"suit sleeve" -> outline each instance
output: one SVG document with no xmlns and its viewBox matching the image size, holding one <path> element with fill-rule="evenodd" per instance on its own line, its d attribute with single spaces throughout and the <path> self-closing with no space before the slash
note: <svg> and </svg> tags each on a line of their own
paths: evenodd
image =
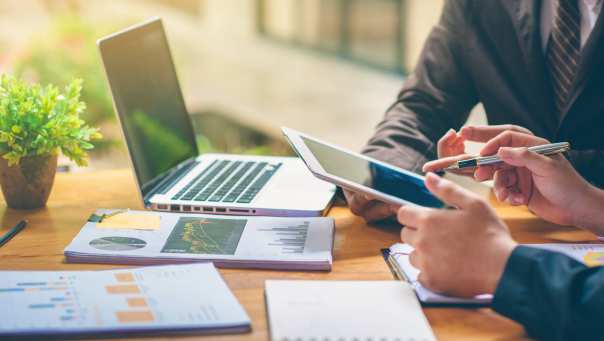
<svg viewBox="0 0 604 341">
<path fill-rule="evenodd" d="M 566 153 L 570 161 L 578 172 L 588 181 L 599 188 L 604 188 L 604 150 L 572 150 Z"/>
<path fill-rule="evenodd" d="M 522 324 L 530 336 L 543 340 L 578 340 L 599 339 L 604 333 L 604 323 L 600 320 L 604 313 L 604 267 L 588 267 L 565 255 L 555 252 L 519 245 L 513 252 L 509 259 L 495 294 L 493 302 L 493 310 Z"/>
<path fill-rule="evenodd" d="M 445 5 L 439 22 L 432 30 L 425 44 L 417 66 L 414 71 L 406 80 L 396 102 L 389 109 L 377 127 L 375 133 L 363 150 L 364 154 L 413 171 L 420 171 L 423 163 L 436 157 L 436 142 L 450 128 L 458 129 L 466 121 L 470 111 L 478 102 L 477 95 L 464 64 L 462 41 L 471 16 L 466 1 L 448 0 Z"/>
</svg>

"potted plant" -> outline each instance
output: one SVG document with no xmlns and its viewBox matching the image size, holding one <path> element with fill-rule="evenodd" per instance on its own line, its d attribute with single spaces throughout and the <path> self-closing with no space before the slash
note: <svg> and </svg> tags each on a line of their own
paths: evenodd
<svg viewBox="0 0 604 341">
<path fill-rule="evenodd" d="M 87 150 L 94 148 L 90 141 L 101 138 L 98 129 L 90 127 L 79 117 L 87 106 L 80 100 L 82 80 L 73 80 L 65 87 L 63 92 L 53 85 L 43 87 L 39 85 L 30 85 L 9 75 L 1 75 L 0 80 L 0 185 L 6 201 L 9 207 L 21 209 L 30 209 L 42 207 L 46 204 L 53 184 L 56 170 L 58 153 L 61 152 L 79 165 L 87 165 Z"/>
</svg>

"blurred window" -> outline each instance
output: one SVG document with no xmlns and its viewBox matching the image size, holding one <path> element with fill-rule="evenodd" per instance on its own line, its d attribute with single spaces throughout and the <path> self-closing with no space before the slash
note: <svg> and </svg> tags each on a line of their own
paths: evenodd
<svg viewBox="0 0 604 341">
<path fill-rule="evenodd" d="M 403 7 L 402 0 L 257 0 L 258 32 L 267 37 L 295 45 L 319 50 L 361 63 L 399 73 L 403 73 L 402 42 L 402 24 L 401 20 Z"/>
</svg>

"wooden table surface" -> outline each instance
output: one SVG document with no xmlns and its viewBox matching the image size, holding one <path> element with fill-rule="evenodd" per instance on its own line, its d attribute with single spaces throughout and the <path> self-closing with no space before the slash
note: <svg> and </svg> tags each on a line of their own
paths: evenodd
<svg viewBox="0 0 604 341">
<path fill-rule="evenodd" d="M 129 170 L 113 170 L 86 173 L 58 174 L 47 208 L 31 211 L 19 211 L 6 208 L 5 203 L 0 203 L 0 233 L 3 233 L 20 219 L 27 218 L 30 223 L 27 227 L 0 250 L 0 270 L 69 270 L 117 268 L 113 265 L 65 264 L 62 250 L 72 240 L 91 213 L 98 208 L 142 208 L 136 192 L 134 180 Z M 215 336 L 188 336 L 182 338 L 206 340 L 269 340 L 263 293 L 265 279 L 362 280 L 393 280 L 392 276 L 381 256 L 379 250 L 399 241 L 400 228 L 395 226 L 369 226 L 361 219 L 352 215 L 347 207 L 332 207 L 329 215 L 336 219 L 336 232 L 333 268 L 331 272 L 309 272 L 220 269 L 221 273 L 231 289 L 252 319 L 252 332 L 247 334 Z M 424 311 L 436 335 L 439 340 L 518 340 L 526 338 L 522 327 L 487 308 L 476 309 L 456 308 L 425 308 Z M 498 212 L 508 224 L 515 239 L 524 243 L 557 242 L 583 242 L 597 240 L 592 234 L 573 228 L 552 225 L 536 218 L 524 208 L 503 206 L 494 203 Z"/>
</svg>

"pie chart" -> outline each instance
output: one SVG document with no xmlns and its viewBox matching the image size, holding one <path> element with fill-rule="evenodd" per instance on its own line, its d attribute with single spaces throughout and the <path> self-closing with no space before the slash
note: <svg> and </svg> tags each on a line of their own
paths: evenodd
<svg viewBox="0 0 604 341">
<path fill-rule="evenodd" d="M 95 248 L 100 250 L 113 251 L 129 251 L 139 249 L 145 247 L 147 243 L 143 240 L 137 238 L 125 237 L 121 237 L 117 236 L 115 237 L 105 237 L 92 240 L 89 245 Z"/>
</svg>

